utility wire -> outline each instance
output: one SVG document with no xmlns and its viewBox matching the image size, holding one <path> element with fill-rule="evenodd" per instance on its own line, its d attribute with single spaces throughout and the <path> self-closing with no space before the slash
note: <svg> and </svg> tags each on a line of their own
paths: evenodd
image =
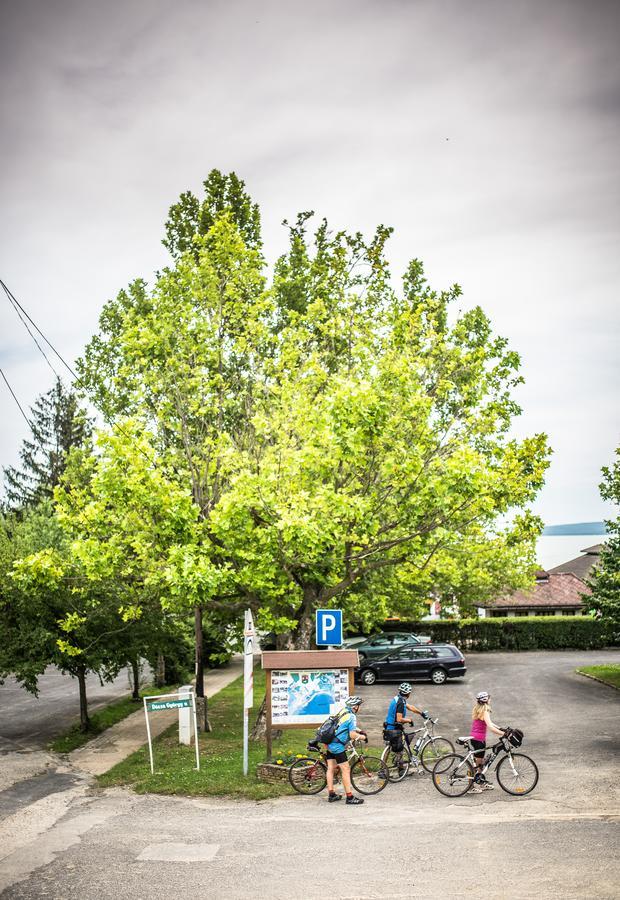
<svg viewBox="0 0 620 900">
<path fill-rule="evenodd" d="M 60 380 L 60 376 L 52 364 L 48 357 L 30 328 L 28 323 L 22 314 L 18 305 L 10 292 L 7 295 L 12 306 L 32 339 L 47 363 L 49 367 L 56 377 Z M 2 287 L 7 291 L 6 286 L 2 282 Z"/>
<path fill-rule="evenodd" d="M 45 353 L 20 314 L 20 310 L 70 373 L 74 384 L 84 389 L 88 395 L 88 388 L 73 369 L 39 328 L 24 308 L 14 296 L 1 278 L 0 283 L 9 301 L 16 311 L 40 351 L 52 369 L 56 373 Z M 109 426 L 113 427 L 130 440 L 131 436 L 120 424 L 111 422 L 107 416 L 103 414 L 104 419 Z M 138 450 L 153 467 L 158 465 L 155 455 L 151 457 L 138 445 Z M 175 466 L 171 467 L 178 476 L 178 471 Z M 30 424 L 22 409 L 25 420 Z M 15 395 L 9 385 L 11 392 L 17 401 Z"/>
<path fill-rule="evenodd" d="M 76 373 L 56 349 L 53 345 L 32 319 L 23 307 L 8 288 L 2 279 L 0 279 L 0 284 L 4 290 L 9 300 L 19 313 L 20 310 L 51 349 L 61 362 L 71 374 L 74 380 L 79 384 L 79 379 Z M 33 339 L 50 365 L 49 361 L 33 335 Z"/>
<path fill-rule="evenodd" d="M 24 419 L 31 429 L 31 424 L 23 409 L 5 374 L 3 370 L 0 367 L 0 373 L 21 413 Z"/>
</svg>

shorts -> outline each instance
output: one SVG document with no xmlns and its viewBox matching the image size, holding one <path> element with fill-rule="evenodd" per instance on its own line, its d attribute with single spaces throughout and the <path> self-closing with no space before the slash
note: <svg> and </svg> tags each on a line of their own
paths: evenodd
<svg viewBox="0 0 620 900">
<path fill-rule="evenodd" d="M 386 740 L 389 741 L 391 751 L 395 753 L 402 753 L 404 749 L 403 733 L 402 730 L 393 730 L 387 729 L 384 733 Z"/>
<path fill-rule="evenodd" d="M 325 755 L 327 760 L 334 759 L 338 765 L 339 764 L 348 762 L 348 757 L 345 751 L 338 752 L 334 752 L 327 750 Z"/>
<path fill-rule="evenodd" d="M 479 761 L 484 758 L 485 742 L 476 739 L 470 738 L 470 741 L 473 749 L 475 750 L 484 751 L 475 754 L 475 759 Z"/>
</svg>

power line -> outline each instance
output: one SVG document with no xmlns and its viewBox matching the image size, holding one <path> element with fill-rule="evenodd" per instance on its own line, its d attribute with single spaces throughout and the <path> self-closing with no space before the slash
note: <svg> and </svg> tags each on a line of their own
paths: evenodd
<svg viewBox="0 0 620 900">
<path fill-rule="evenodd" d="M 8 290 L 6 286 L 3 282 L 0 282 L 8 296 L 9 300 L 21 322 L 22 322 L 28 333 L 43 356 L 49 367 L 57 378 L 60 379 L 59 375 L 33 333 L 30 328 L 19 307 L 16 300 Z"/>
<path fill-rule="evenodd" d="M 0 367 L 0 373 L 6 384 L 21 413 L 29 428 L 31 428 L 31 424 L 23 409 L 5 374 L 3 370 Z"/>
<path fill-rule="evenodd" d="M 1 278 L 0 284 L 4 290 L 9 301 L 20 317 L 36 345 L 54 372 L 58 376 L 45 353 L 20 314 L 20 310 L 70 373 L 74 384 L 80 387 L 88 394 L 87 386 L 48 339 L 12 293 Z M 111 427 L 115 428 L 131 441 L 131 436 L 120 424 L 111 422 L 108 416 L 100 409 L 107 424 Z M 151 457 L 138 445 L 136 449 L 142 454 L 149 464 L 155 467 L 158 463 L 155 456 Z M 175 466 L 171 467 L 178 476 L 178 471 Z M 21 410 L 24 417 L 30 426 L 29 420 Z M 11 390 L 12 395 L 17 399 Z"/>
<path fill-rule="evenodd" d="M 80 379 L 70 365 L 66 361 L 36 324 L 30 316 L 8 288 L 2 279 L 0 279 L 0 284 L 4 290 L 9 300 L 17 310 L 20 310 L 51 349 L 61 362 L 67 369 L 76 383 L 80 384 Z M 50 365 L 49 361 L 33 335 L 33 339 Z"/>
</svg>

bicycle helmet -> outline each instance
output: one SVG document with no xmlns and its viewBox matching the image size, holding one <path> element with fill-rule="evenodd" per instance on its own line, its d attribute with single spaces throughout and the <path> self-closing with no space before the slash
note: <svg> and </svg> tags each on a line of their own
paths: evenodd
<svg viewBox="0 0 620 900">
<path fill-rule="evenodd" d="M 407 682 L 402 682 L 399 687 L 399 694 L 403 696 L 408 696 L 412 693 L 412 688 L 411 684 Z"/>
<path fill-rule="evenodd" d="M 476 701 L 480 703 L 486 703 L 489 701 L 490 697 L 489 693 L 485 691 L 480 691 L 476 696 Z"/>
<path fill-rule="evenodd" d="M 355 695 L 347 698 L 345 702 L 345 706 L 351 708 L 359 707 L 362 703 L 364 699 L 359 696 Z"/>
</svg>

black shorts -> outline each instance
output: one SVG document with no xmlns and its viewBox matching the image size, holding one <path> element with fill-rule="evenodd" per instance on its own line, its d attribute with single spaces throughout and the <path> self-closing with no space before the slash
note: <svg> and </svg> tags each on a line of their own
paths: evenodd
<svg viewBox="0 0 620 900">
<path fill-rule="evenodd" d="M 337 764 L 348 762 L 348 758 L 346 752 L 342 751 L 343 752 L 334 753 L 328 750 L 326 753 L 326 759 L 328 760 L 332 759 L 336 761 Z"/>
<path fill-rule="evenodd" d="M 387 729 L 385 732 L 385 738 L 389 741 L 392 752 L 397 753 L 402 753 L 404 749 L 403 733 L 402 730 L 393 730 Z"/>
<path fill-rule="evenodd" d="M 485 742 L 471 738 L 470 740 L 473 750 L 480 750 L 484 752 L 475 753 L 475 760 L 481 760 L 484 758 Z"/>
</svg>

